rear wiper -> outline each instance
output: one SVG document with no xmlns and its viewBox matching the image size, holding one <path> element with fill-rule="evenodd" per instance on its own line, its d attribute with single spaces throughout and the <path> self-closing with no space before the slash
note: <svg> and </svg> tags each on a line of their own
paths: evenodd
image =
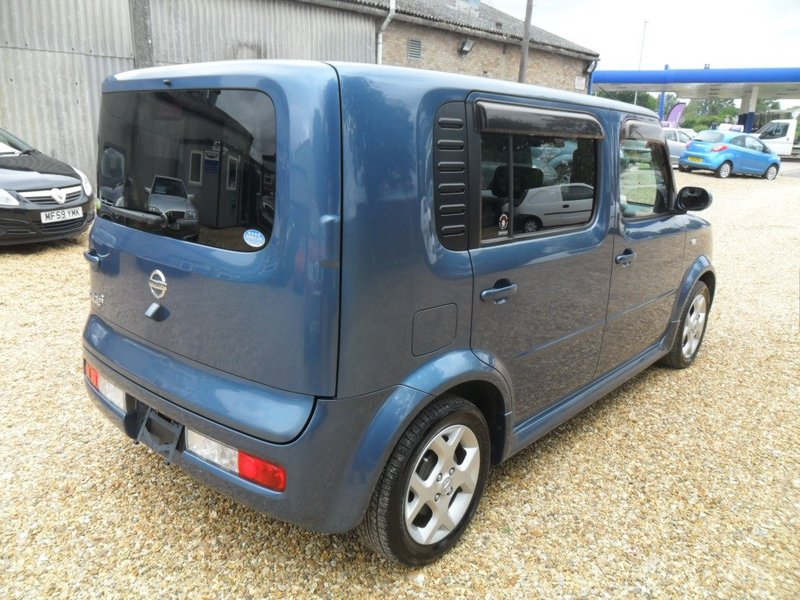
<svg viewBox="0 0 800 600">
<path fill-rule="evenodd" d="M 102 202 L 100 213 L 108 213 L 115 216 L 139 222 L 151 226 L 157 226 L 164 227 L 168 222 L 167 216 L 162 213 L 157 214 L 152 212 L 140 209 L 123 208 Z"/>
</svg>

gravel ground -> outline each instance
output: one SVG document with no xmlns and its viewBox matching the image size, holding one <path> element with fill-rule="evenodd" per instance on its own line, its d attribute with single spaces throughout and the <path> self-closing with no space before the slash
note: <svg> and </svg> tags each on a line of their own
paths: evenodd
<svg viewBox="0 0 800 600">
<path fill-rule="evenodd" d="M 81 256 L 86 240 L 0 250 L 0 361 L 0 597 L 254 597 L 590 597 L 735 597 L 796 598 L 800 593 L 800 419 L 799 408 L 800 164 L 793 164 L 773 182 L 738 177 L 723 181 L 703 174 L 676 174 L 680 185 L 703 185 L 715 194 L 715 204 L 704 214 L 714 223 L 718 290 L 703 351 L 693 367 L 682 372 L 653 367 L 491 473 L 488 489 L 474 522 L 460 545 L 436 564 L 415 571 L 397 568 L 364 551 L 354 535 L 323 536 L 275 521 L 207 490 L 145 448 L 134 445 L 103 418 L 87 399 L 81 377 L 80 335 L 87 307 L 87 266 Z"/>
</svg>

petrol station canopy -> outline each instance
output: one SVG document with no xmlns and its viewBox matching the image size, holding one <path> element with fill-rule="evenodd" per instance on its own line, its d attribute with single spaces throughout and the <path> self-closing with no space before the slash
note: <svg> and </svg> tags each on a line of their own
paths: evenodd
<svg viewBox="0 0 800 600">
<path fill-rule="evenodd" d="M 673 92 L 680 98 L 696 99 L 705 98 L 715 98 L 752 99 L 753 104 L 758 97 L 773 99 L 800 99 L 800 68 L 708 69 L 625 70 L 598 70 L 593 73 L 592 86 L 607 92 L 632 91 L 645 92 Z"/>
</svg>

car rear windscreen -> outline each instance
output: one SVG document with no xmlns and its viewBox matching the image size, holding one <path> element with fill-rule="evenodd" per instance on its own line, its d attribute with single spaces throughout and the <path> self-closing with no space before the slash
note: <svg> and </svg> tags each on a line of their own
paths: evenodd
<svg viewBox="0 0 800 600">
<path fill-rule="evenodd" d="M 221 89 L 110 93 L 103 96 L 99 126 L 98 177 L 101 206 L 99 216 L 147 232 L 220 248 L 244 251 L 258 250 L 269 242 L 275 216 L 276 127 L 274 105 L 267 95 L 256 91 Z"/>
<path fill-rule="evenodd" d="M 724 139 L 724 135 L 720 132 L 708 130 L 709 131 L 701 131 L 694 139 L 698 141 L 710 143 L 716 143 L 720 142 Z"/>
</svg>

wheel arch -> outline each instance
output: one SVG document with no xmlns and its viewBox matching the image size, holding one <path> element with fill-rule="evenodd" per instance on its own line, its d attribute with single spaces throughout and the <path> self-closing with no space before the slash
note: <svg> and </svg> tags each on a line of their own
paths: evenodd
<svg viewBox="0 0 800 600">
<path fill-rule="evenodd" d="M 716 276 L 713 270 L 710 269 L 703 272 L 698 278 L 698 280 L 703 282 L 708 287 L 710 296 L 709 309 L 713 302 L 715 294 L 716 282 Z"/>
<path fill-rule="evenodd" d="M 683 281 L 678 291 L 676 301 L 674 304 L 671 321 L 674 325 L 680 320 L 681 312 L 688 298 L 692 288 L 697 281 L 703 281 L 709 289 L 710 297 L 709 309 L 713 302 L 716 285 L 716 277 L 713 266 L 709 258 L 705 255 L 699 255 L 689 268 L 684 276 Z"/>
<path fill-rule="evenodd" d="M 473 404 L 481 411 L 487 424 L 491 446 L 491 464 L 500 463 L 505 453 L 507 425 L 506 420 L 505 401 L 501 391 L 494 384 L 484 380 L 474 380 L 457 385 L 451 388 L 436 398 L 449 394 L 461 397 Z"/>
<path fill-rule="evenodd" d="M 470 349 L 460 349 L 437 356 L 414 371 L 389 394 L 375 414 L 359 445 L 355 462 L 379 473 L 382 469 L 402 435 L 414 419 L 430 404 L 445 395 L 452 394 L 460 396 L 474 404 L 483 414 L 488 426 L 492 445 L 492 463 L 499 462 L 506 453 L 508 421 L 511 417 L 512 394 L 502 365 L 479 359 Z"/>
<path fill-rule="evenodd" d="M 502 364 L 480 359 L 469 349 L 460 349 L 437 356 L 410 374 L 405 380 L 390 391 L 375 413 L 357 445 L 349 470 L 353 479 L 350 483 L 364 489 L 365 493 L 362 498 L 361 515 L 366 509 L 369 498 L 381 474 L 403 434 L 417 416 L 428 406 L 443 396 L 449 394 L 457 395 L 474 404 L 482 413 L 487 423 L 491 446 L 491 464 L 497 464 L 507 455 L 511 422 L 512 393 Z"/>
</svg>

